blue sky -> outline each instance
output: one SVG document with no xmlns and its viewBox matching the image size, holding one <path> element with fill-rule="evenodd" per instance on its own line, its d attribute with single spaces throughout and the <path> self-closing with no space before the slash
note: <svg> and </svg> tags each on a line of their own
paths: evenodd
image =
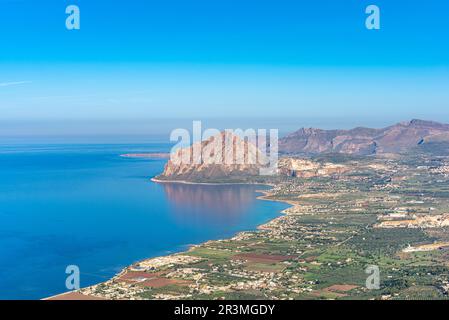
<svg viewBox="0 0 449 320">
<path fill-rule="evenodd" d="M 207 119 L 212 118 L 263 119 L 284 118 L 299 125 L 319 125 L 320 119 L 330 127 L 335 119 L 335 125 L 381 125 L 411 118 L 424 118 L 449 122 L 449 2 L 445 0 L 412 1 L 316 0 L 312 1 L 254 0 L 171 0 L 157 1 L 129 0 L 124 4 L 101 0 L 42 1 L 24 0 L 0 0 L 0 122 L 8 124 L 9 132 L 13 132 L 14 123 L 48 122 L 55 121 L 71 123 L 93 121 L 123 123 L 129 128 L 131 122 L 167 118 Z M 65 7 L 70 4 L 79 5 L 81 12 L 81 30 L 69 31 L 65 28 Z M 365 8 L 371 3 L 381 8 L 381 30 L 375 31 L 365 29 Z"/>
</svg>

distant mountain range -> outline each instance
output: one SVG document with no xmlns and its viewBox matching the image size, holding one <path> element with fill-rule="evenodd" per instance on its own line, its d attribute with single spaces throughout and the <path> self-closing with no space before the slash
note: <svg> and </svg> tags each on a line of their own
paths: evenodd
<svg viewBox="0 0 449 320">
<path fill-rule="evenodd" d="M 325 130 L 313 128 L 303 128 L 286 136 L 279 141 L 279 151 L 284 154 L 305 155 L 310 155 L 326 153 L 338 153 L 358 155 L 365 155 L 391 153 L 397 153 L 406 151 L 421 144 L 432 142 L 442 141 L 449 142 L 449 125 L 435 122 L 414 119 L 408 122 L 403 122 L 381 129 L 377 129 L 360 127 L 348 130 Z"/>
<path fill-rule="evenodd" d="M 392 153 L 394 154 L 412 150 L 417 147 L 429 147 L 439 150 L 444 147 L 440 144 L 432 144 L 432 142 L 449 142 L 449 125 L 435 122 L 419 120 L 411 120 L 380 129 L 365 128 L 361 127 L 348 130 L 326 130 L 311 128 L 303 128 L 279 140 L 279 150 L 281 158 L 278 164 L 278 173 L 285 175 L 301 172 L 300 176 L 313 176 L 319 173 L 327 175 L 340 173 L 344 168 L 329 163 L 322 164 L 310 160 L 300 159 L 309 156 L 336 153 L 361 156 Z M 233 134 L 223 132 L 204 141 L 198 142 L 189 147 L 179 149 L 171 156 L 166 165 L 163 173 L 153 180 L 158 181 L 173 181 L 196 182 L 228 180 L 244 181 L 246 177 L 259 175 L 259 170 L 266 163 L 267 159 L 254 144 Z M 237 159 L 235 150 L 238 145 L 243 151 Z M 232 164 L 226 163 L 225 159 L 233 159 Z M 217 147 L 216 142 L 226 142 Z M 256 161 L 246 161 L 249 159 L 256 159 Z M 195 149 L 202 151 L 195 153 Z"/>
</svg>

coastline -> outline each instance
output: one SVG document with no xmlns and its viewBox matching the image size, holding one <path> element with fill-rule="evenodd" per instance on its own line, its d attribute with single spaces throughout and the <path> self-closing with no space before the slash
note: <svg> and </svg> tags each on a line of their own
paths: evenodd
<svg viewBox="0 0 449 320">
<path fill-rule="evenodd" d="M 211 241 L 216 241 L 231 240 L 241 234 L 252 230 L 246 230 L 244 231 L 239 231 L 229 238 L 209 240 L 196 244 L 191 244 L 187 246 L 187 249 L 165 255 L 151 257 L 142 259 L 137 261 L 132 264 L 125 267 L 119 272 L 109 279 L 87 287 L 81 288 L 78 290 L 66 292 L 43 298 L 41 300 L 85 300 L 81 298 L 86 296 L 86 300 L 96 300 L 95 298 L 102 299 L 98 297 L 84 295 L 79 292 L 90 287 L 100 285 L 122 275 L 131 270 L 133 266 L 147 260 L 162 258 L 184 253 L 189 251 L 198 246 L 200 246 Z M 255 193 L 261 193 L 262 195 L 255 196 L 257 200 L 269 201 L 285 203 L 291 206 L 280 211 L 278 216 L 262 224 L 256 226 L 253 231 L 263 230 L 264 226 L 269 224 L 276 220 L 286 216 L 288 213 L 284 212 L 295 205 L 288 201 L 267 198 L 270 194 L 271 189 L 269 190 L 256 190 Z M 273 184 L 261 183 L 205 183 L 193 182 L 178 180 L 159 180 L 154 177 L 149 180 L 156 183 L 174 183 L 190 185 L 261 185 L 271 187 L 275 186 Z M 67 296 L 67 299 L 63 298 Z"/>
<path fill-rule="evenodd" d="M 119 156 L 125 158 L 144 159 L 169 159 L 170 155 L 169 153 L 130 153 L 126 154 L 122 154 Z"/>
</svg>

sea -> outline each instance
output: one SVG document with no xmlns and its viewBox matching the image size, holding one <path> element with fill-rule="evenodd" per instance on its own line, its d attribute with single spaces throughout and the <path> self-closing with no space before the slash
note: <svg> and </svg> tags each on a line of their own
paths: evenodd
<svg viewBox="0 0 449 320">
<path fill-rule="evenodd" d="M 250 185 L 207 185 L 161 184 L 149 180 L 163 171 L 166 159 L 125 158 L 120 155 L 130 153 L 152 153 L 169 152 L 171 144 L 160 141 L 142 142 L 136 143 L 66 143 L 62 142 L 40 143 L 8 142 L 0 144 L 0 299 L 39 299 L 66 292 L 66 267 L 75 265 L 79 268 L 81 286 L 85 287 L 108 280 L 126 266 L 143 259 L 184 251 L 190 246 L 210 240 L 231 237 L 240 231 L 255 230 L 258 226 L 280 215 L 280 211 L 287 207 L 283 203 L 257 200 L 258 191 L 269 187 Z"/>
</svg>

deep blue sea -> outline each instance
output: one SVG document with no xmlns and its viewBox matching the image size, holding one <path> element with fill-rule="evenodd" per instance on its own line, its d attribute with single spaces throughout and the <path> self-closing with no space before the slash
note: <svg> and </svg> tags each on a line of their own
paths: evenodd
<svg viewBox="0 0 449 320">
<path fill-rule="evenodd" d="M 162 143 L 138 144 L 1 144 L 0 149 L 0 299 L 38 299 L 66 291 L 65 284 L 67 265 L 78 265 L 81 271 L 81 287 L 105 281 L 126 266 L 141 259 L 182 251 L 192 244 L 197 244 L 207 240 L 229 237 L 242 230 L 251 230 L 279 215 L 286 204 L 256 200 L 256 190 L 264 187 L 237 185 L 209 186 L 153 183 L 149 179 L 162 171 L 166 160 L 135 159 L 120 157 L 123 153 L 156 152 L 168 152 L 170 145 Z"/>
</svg>

